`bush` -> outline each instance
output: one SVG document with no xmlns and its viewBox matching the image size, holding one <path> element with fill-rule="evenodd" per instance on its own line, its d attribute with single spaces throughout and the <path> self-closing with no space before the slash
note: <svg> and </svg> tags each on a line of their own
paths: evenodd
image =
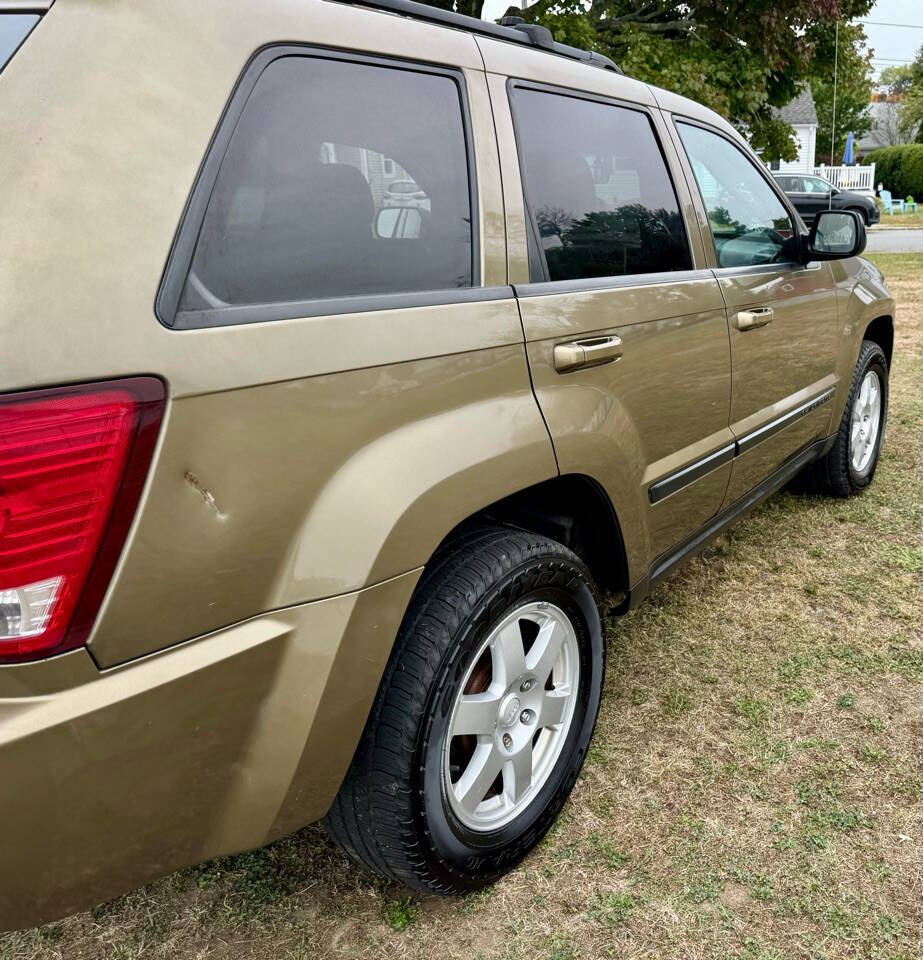
<svg viewBox="0 0 923 960">
<path fill-rule="evenodd" d="M 887 147 L 872 151 L 863 158 L 863 162 L 869 164 L 874 162 L 876 166 L 875 176 L 876 186 L 880 181 L 896 200 L 909 195 L 919 196 L 923 194 L 923 144 L 907 144 L 907 145 Z"/>
</svg>

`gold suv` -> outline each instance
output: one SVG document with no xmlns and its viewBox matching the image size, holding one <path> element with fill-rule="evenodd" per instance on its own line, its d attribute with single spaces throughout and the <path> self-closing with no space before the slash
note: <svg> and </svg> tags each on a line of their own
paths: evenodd
<svg viewBox="0 0 923 960">
<path fill-rule="evenodd" d="M 893 305 L 878 270 L 860 258 L 865 230 L 853 212 L 822 211 L 808 231 L 763 164 L 727 122 L 696 103 L 625 76 L 606 58 L 555 43 L 544 29 L 514 21 L 488 25 L 406 0 L 211 0 L 0 2 L 0 236 L 0 882 L 0 928 L 29 925 L 69 913 L 189 863 L 262 845 L 322 817 L 334 842 L 372 869 L 415 888 L 455 894 L 489 883 L 524 857 L 550 826 L 572 788 L 593 732 L 605 666 L 598 596 L 615 594 L 627 609 L 712 536 L 799 473 L 817 490 L 846 497 L 872 481 L 886 422 Z"/>
</svg>

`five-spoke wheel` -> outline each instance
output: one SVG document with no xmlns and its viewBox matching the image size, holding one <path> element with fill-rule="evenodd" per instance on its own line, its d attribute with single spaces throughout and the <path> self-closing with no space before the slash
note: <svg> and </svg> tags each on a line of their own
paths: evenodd
<svg viewBox="0 0 923 960">
<path fill-rule="evenodd" d="M 477 651 L 462 684 L 449 721 L 444 756 L 446 795 L 457 818 L 472 830 L 492 830 L 510 821 L 534 800 L 557 762 L 573 717 L 580 672 L 576 633 L 565 612 L 549 602 L 533 602 L 516 608 L 497 625 Z"/>
<path fill-rule="evenodd" d="M 328 832 L 350 855 L 393 879 L 430 892 L 465 892 L 491 882 L 525 856 L 547 831 L 571 790 L 586 754 L 599 706 L 603 674 L 603 640 L 594 586 L 585 565 L 568 548 L 537 534 L 489 527 L 479 531 L 434 558 L 407 612 L 357 753 L 327 820 Z"/>
<path fill-rule="evenodd" d="M 861 346 L 852 378 L 849 394 L 836 435 L 824 456 L 808 466 L 802 477 L 802 485 L 817 492 L 844 497 L 857 493 L 871 482 L 876 469 L 886 425 L 888 400 L 888 360 L 881 346 L 876 342 L 865 340 Z"/>
<path fill-rule="evenodd" d="M 852 464 L 857 473 L 865 470 L 876 450 L 876 445 L 881 424 L 882 405 L 881 400 L 882 394 L 881 381 L 877 370 L 871 369 L 865 373 L 854 399 L 851 418 L 850 451 Z"/>
</svg>

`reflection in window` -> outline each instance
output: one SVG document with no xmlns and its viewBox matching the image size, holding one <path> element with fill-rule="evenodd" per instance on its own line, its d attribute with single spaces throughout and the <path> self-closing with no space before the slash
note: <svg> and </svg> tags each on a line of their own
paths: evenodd
<svg viewBox="0 0 923 960">
<path fill-rule="evenodd" d="M 527 190 L 550 280 L 601 277 L 691 269 L 692 263 L 677 199 L 648 117 L 639 111 L 563 95 L 517 88 L 514 100 L 521 158 Z"/>
<path fill-rule="evenodd" d="M 679 123 L 678 128 L 689 158 L 706 208 L 719 266 L 728 267 L 758 265 L 796 259 L 793 241 L 794 231 L 788 212 L 765 179 L 743 152 L 722 136 L 691 124 Z"/>
<path fill-rule="evenodd" d="M 467 155 L 459 89 L 451 77 L 344 60 L 289 56 L 277 59 L 263 71 L 237 123 L 212 192 L 181 301 L 180 311 L 348 296 L 470 287 L 473 279 L 471 206 Z M 413 212 L 413 216 L 381 215 L 388 210 Z"/>
</svg>

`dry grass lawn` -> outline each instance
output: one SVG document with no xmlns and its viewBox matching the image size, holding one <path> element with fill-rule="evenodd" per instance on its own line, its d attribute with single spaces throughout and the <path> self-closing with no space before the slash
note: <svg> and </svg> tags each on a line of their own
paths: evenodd
<svg viewBox="0 0 923 960">
<path fill-rule="evenodd" d="M 608 619 L 608 671 L 603 706 L 589 759 L 570 802 L 552 833 L 518 870 L 484 894 L 458 900 L 415 897 L 352 866 L 314 826 L 267 849 L 186 870 L 85 914 L 41 929 L 0 937 L 2 960 L 118 958 L 441 958 L 656 958 L 768 960 L 855 958 L 910 960 L 920 956 L 921 861 L 921 259 L 919 255 L 877 255 L 899 304 L 889 428 L 880 471 L 870 491 L 847 502 L 782 493 L 758 509 L 624 619 Z"/>
<path fill-rule="evenodd" d="M 888 214 L 882 210 L 880 222 L 872 227 L 873 230 L 886 229 L 911 228 L 919 228 L 923 227 L 923 204 L 918 204 L 917 212 L 912 213 Z"/>
</svg>

